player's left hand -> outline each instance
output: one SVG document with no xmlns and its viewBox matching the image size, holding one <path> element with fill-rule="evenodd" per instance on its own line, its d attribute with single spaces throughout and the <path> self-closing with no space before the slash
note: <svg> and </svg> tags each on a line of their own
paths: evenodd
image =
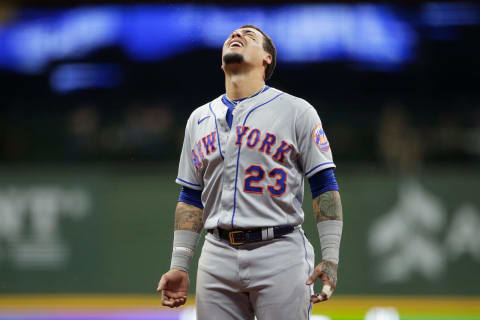
<svg viewBox="0 0 480 320">
<path fill-rule="evenodd" d="M 338 265 L 331 261 L 325 260 L 318 264 L 315 268 L 313 274 L 309 278 L 305 284 L 309 285 L 313 284 L 317 278 L 321 279 L 323 283 L 322 291 L 311 296 L 310 300 L 312 303 L 316 303 L 328 300 L 331 296 L 336 287 L 337 279 L 337 273 Z"/>
</svg>

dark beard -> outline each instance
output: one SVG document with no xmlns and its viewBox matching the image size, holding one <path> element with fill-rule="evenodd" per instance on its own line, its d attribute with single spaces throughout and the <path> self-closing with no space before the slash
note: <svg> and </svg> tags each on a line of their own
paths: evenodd
<svg viewBox="0 0 480 320">
<path fill-rule="evenodd" d="M 226 64 L 239 63 L 243 63 L 244 61 L 244 60 L 243 56 L 237 53 L 227 53 L 223 58 L 223 62 Z"/>
</svg>

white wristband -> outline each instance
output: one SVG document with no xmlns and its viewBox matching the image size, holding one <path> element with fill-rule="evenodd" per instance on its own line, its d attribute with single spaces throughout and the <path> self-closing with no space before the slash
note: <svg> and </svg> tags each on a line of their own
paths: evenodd
<svg viewBox="0 0 480 320">
<path fill-rule="evenodd" d="M 173 247 L 171 263 L 170 269 L 175 269 L 183 271 L 188 272 L 191 262 L 193 258 L 194 252 L 200 237 L 200 234 L 192 231 L 186 230 L 175 230 L 174 233 Z"/>
<path fill-rule="evenodd" d="M 328 260 L 334 262 L 338 264 L 339 260 L 339 253 L 341 237 L 342 235 L 343 221 L 333 220 L 328 220 L 317 223 L 317 227 L 319 235 L 321 247 L 322 255 L 322 260 Z"/>
</svg>

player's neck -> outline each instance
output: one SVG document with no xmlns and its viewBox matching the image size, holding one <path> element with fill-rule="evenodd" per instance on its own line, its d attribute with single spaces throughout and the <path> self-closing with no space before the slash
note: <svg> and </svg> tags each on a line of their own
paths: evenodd
<svg viewBox="0 0 480 320">
<path fill-rule="evenodd" d="M 265 86 L 265 82 L 263 78 L 256 75 L 255 77 L 244 74 L 236 74 L 234 75 L 230 74 L 226 74 L 225 80 L 226 92 L 228 99 L 235 100 L 244 98 L 249 97 L 253 95 L 260 90 Z"/>
</svg>

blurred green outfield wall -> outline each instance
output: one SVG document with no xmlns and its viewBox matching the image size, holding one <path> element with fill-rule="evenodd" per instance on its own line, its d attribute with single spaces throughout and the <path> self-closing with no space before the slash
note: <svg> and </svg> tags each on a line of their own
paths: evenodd
<svg viewBox="0 0 480 320">
<path fill-rule="evenodd" d="M 159 276 L 169 267 L 173 229 L 174 209 L 180 188 L 174 182 L 177 170 L 176 164 L 158 166 L 100 167 L 90 166 L 68 167 L 0 167 L 0 293 L 154 293 Z M 338 165 L 336 173 L 341 189 L 345 223 L 337 293 L 350 294 L 480 294 L 480 168 L 438 168 L 424 171 L 415 177 L 402 176 L 371 168 Z M 306 220 L 304 228 L 311 242 L 318 249 L 318 238 L 312 214 L 310 194 L 307 187 L 305 199 Z M 191 274 L 193 293 L 195 275 Z"/>
</svg>

